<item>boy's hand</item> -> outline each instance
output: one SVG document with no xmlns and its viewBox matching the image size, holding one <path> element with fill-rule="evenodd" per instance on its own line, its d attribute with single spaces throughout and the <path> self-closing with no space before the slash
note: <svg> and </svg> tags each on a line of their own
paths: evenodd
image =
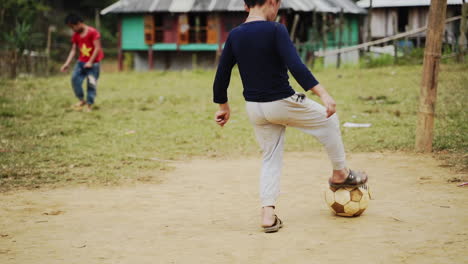
<svg viewBox="0 0 468 264">
<path fill-rule="evenodd" d="M 219 126 L 223 127 L 228 121 L 230 117 L 230 111 L 229 104 L 227 103 L 223 104 L 221 104 L 219 105 L 220 109 L 215 113 L 215 121 Z"/>
<path fill-rule="evenodd" d="M 88 62 L 84 65 L 84 68 L 92 68 L 93 64 L 94 63 Z"/>
<path fill-rule="evenodd" d="M 60 71 L 62 72 L 66 72 L 68 70 L 69 66 L 70 65 L 65 64 L 61 66 Z"/>
<path fill-rule="evenodd" d="M 326 93 L 321 96 L 320 97 L 323 103 L 326 108 L 327 112 L 327 118 L 328 118 L 333 115 L 336 111 L 336 103 L 332 97 L 327 93 Z"/>
<path fill-rule="evenodd" d="M 325 107 L 326 107 L 327 117 L 328 118 L 333 115 L 336 111 L 336 103 L 334 100 L 328 93 L 322 85 L 318 84 L 316 86 L 311 88 L 311 91 L 318 96 L 319 96 Z"/>
</svg>

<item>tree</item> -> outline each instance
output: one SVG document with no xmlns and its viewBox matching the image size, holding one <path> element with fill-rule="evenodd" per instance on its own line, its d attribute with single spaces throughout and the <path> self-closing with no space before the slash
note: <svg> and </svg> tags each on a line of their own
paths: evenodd
<svg viewBox="0 0 468 264">
<path fill-rule="evenodd" d="M 0 7 L 0 32 L 4 32 L 0 37 L 0 43 L 8 55 L 10 64 L 10 78 L 16 78 L 19 59 L 19 56 L 26 50 L 36 45 L 41 35 L 40 33 L 33 33 L 32 24 L 33 26 L 39 12 L 48 10 L 48 8 L 42 1 L 32 0 L 2 0 Z"/>
</svg>

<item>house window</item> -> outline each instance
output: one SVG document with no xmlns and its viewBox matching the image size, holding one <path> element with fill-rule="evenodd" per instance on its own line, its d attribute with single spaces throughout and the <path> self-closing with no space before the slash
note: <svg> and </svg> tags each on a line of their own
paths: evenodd
<svg viewBox="0 0 468 264">
<path fill-rule="evenodd" d="M 159 14 L 158 14 L 154 16 L 155 26 L 155 43 L 163 43 L 164 41 L 164 33 L 165 29 L 164 24 L 164 19 L 163 15 Z"/>
<path fill-rule="evenodd" d="M 207 15 L 205 14 L 193 14 L 189 15 L 189 42 L 192 43 L 206 43 L 207 41 Z"/>
<path fill-rule="evenodd" d="M 158 43 L 165 43 L 172 40 L 168 33 L 172 32 L 172 21 L 169 16 L 162 14 L 152 14 L 144 16 L 144 33 L 145 43 L 148 45 L 152 45 Z"/>
</svg>

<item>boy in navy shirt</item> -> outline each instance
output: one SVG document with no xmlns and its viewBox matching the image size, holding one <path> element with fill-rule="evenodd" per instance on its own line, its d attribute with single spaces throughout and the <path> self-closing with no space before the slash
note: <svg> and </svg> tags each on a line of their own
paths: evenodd
<svg viewBox="0 0 468 264">
<path fill-rule="evenodd" d="M 350 170 L 346 167 L 344 146 L 341 137 L 335 101 L 319 83 L 305 65 L 301 61 L 284 25 L 274 22 L 281 4 L 281 0 L 245 0 L 245 5 L 249 15 L 245 22 L 231 31 L 225 45 L 220 61 L 213 86 L 214 102 L 220 105 L 215 115 L 215 122 L 222 127 L 229 121 L 230 115 L 227 93 L 233 66 L 238 65 L 244 89 L 243 93 L 249 118 L 255 129 L 256 137 L 263 152 L 263 162 L 260 180 L 260 195 L 262 210 L 262 226 L 267 233 L 278 231 L 282 226 L 282 222 L 274 213 L 276 201 L 280 192 L 279 184 L 282 164 L 285 130 L 287 126 L 295 127 L 317 138 L 324 146 L 332 163 L 333 169 L 332 175 L 329 180 L 329 184 L 334 187 L 359 186 L 367 183 L 367 174 Z M 288 69 L 305 91 L 310 91 L 319 96 L 324 106 L 309 99 L 303 94 L 295 92 L 290 85 L 288 79 Z"/>
</svg>

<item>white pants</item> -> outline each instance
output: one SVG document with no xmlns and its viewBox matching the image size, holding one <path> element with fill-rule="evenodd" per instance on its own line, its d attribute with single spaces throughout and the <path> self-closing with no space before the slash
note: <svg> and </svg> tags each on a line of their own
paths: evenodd
<svg viewBox="0 0 468 264">
<path fill-rule="evenodd" d="M 333 169 L 337 170 L 345 168 L 345 154 L 341 136 L 338 117 L 335 113 L 329 118 L 326 117 L 326 108 L 314 101 L 307 98 L 301 97 L 301 94 L 296 94 L 290 97 L 276 101 L 263 103 L 251 102 L 247 102 L 246 106 L 248 115 L 251 122 L 254 126 L 257 140 L 263 152 L 263 162 L 260 180 L 260 197 L 262 206 L 274 206 L 279 195 L 280 189 L 280 178 L 282 167 L 285 132 L 286 126 L 296 127 L 304 132 L 317 138 L 324 146 L 332 163 Z"/>
</svg>

